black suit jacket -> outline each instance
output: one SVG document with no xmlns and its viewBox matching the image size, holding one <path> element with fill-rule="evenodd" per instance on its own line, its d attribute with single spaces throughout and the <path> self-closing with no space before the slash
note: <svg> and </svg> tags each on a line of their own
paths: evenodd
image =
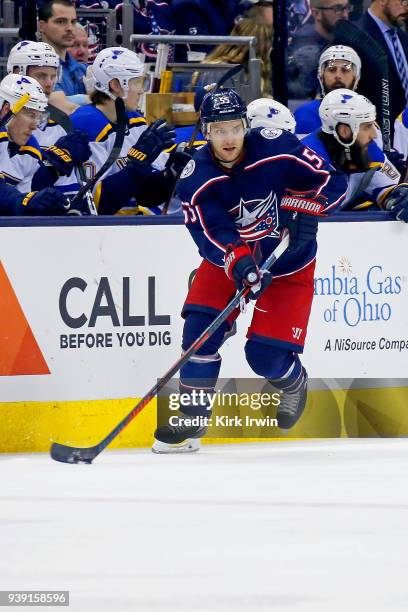
<svg viewBox="0 0 408 612">
<path fill-rule="evenodd" d="M 355 24 L 372 37 L 384 51 L 388 58 L 388 75 L 389 81 L 390 103 L 391 134 L 393 132 L 393 125 L 396 118 L 407 105 L 404 91 L 393 58 L 381 31 L 372 17 L 367 12 L 359 22 Z M 347 44 L 355 49 L 360 56 L 362 63 L 362 69 L 360 82 L 357 88 L 358 92 L 370 99 L 375 105 L 380 116 L 381 116 L 381 93 L 380 80 L 382 75 L 370 56 L 365 49 L 358 48 L 358 45 L 352 43 L 343 36 L 339 37 L 336 35 L 335 44 Z M 408 34 L 399 29 L 398 35 L 407 59 L 408 59 Z"/>
</svg>

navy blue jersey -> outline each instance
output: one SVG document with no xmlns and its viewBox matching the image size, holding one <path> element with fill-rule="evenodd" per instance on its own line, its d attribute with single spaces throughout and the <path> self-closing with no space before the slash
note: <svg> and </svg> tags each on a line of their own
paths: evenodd
<svg viewBox="0 0 408 612">
<path fill-rule="evenodd" d="M 296 120 L 296 134 L 300 136 L 306 135 L 321 127 L 321 122 L 319 114 L 319 110 L 321 103 L 321 99 L 309 101 L 301 105 L 293 112 Z"/>
<path fill-rule="evenodd" d="M 270 128 L 254 129 L 246 136 L 243 157 L 229 171 L 216 162 L 208 145 L 197 151 L 184 170 L 179 181 L 177 191 L 182 203 L 187 226 L 202 256 L 217 266 L 224 266 L 225 246 L 242 238 L 265 259 L 278 245 L 282 228 L 289 213 L 280 207 L 282 196 L 289 194 L 303 194 L 312 199 L 318 197 L 324 205 L 323 214 L 329 214 L 340 205 L 345 195 L 347 184 L 345 177 L 329 173 L 333 168 L 321 157 L 302 143 L 289 132 Z M 291 273 L 304 267 L 316 256 L 316 240 L 293 253 L 285 253 L 274 267 L 274 272 L 280 274 Z"/>
</svg>

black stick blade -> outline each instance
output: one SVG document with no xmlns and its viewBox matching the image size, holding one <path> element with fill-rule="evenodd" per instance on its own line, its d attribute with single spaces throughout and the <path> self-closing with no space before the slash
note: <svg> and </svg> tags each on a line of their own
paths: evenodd
<svg viewBox="0 0 408 612">
<path fill-rule="evenodd" d="M 72 464 L 82 464 L 80 463 L 90 464 L 97 454 L 93 448 L 80 448 L 63 445 L 57 443 L 53 443 L 50 450 L 51 457 L 56 461 Z"/>
</svg>

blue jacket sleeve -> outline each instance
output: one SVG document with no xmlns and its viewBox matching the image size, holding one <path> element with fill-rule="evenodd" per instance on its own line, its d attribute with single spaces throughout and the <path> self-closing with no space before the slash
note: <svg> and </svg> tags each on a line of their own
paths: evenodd
<svg viewBox="0 0 408 612">
<path fill-rule="evenodd" d="M 304 144 L 304 142 L 296 139 L 297 143 L 290 154 L 291 162 L 287 175 L 286 190 L 287 194 L 303 195 L 311 199 L 318 199 L 321 204 L 320 211 L 316 210 L 313 214 L 327 215 L 332 213 L 339 208 L 345 197 L 348 185 L 346 177 L 343 173 L 337 172 L 324 158 Z"/>
<path fill-rule="evenodd" d="M 179 180 L 177 191 L 182 203 L 186 226 L 198 248 L 200 255 L 212 263 L 220 267 L 224 266 L 224 258 L 226 246 L 231 243 L 236 243 L 240 237 L 234 222 L 220 200 L 220 190 L 218 186 L 218 182 L 224 182 L 224 188 L 228 190 L 228 176 L 222 175 L 206 181 L 201 179 L 197 184 L 193 177 Z"/>
</svg>

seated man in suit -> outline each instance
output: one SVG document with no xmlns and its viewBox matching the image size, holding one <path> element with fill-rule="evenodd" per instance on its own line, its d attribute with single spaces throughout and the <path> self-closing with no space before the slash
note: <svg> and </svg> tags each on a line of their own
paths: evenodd
<svg viewBox="0 0 408 612">
<path fill-rule="evenodd" d="M 380 47 L 388 60 L 388 69 L 391 129 L 396 118 L 407 105 L 408 97 L 408 34 L 400 29 L 408 15 L 408 0 L 372 0 L 371 4 L 358 26 L 368 34 Z M 378 63 L 373 60 L 372 49 L 357 45 L 358 41 L 348 39 L 346 34 L 342 33 L 334 38 L 336 42 L 353 46 L 362 60 L 362 71 L 359 86 L 359 92 L 369 98 L 380 111 L 382 91 L 378 84 L 384 76 Z"/>
</svg>

